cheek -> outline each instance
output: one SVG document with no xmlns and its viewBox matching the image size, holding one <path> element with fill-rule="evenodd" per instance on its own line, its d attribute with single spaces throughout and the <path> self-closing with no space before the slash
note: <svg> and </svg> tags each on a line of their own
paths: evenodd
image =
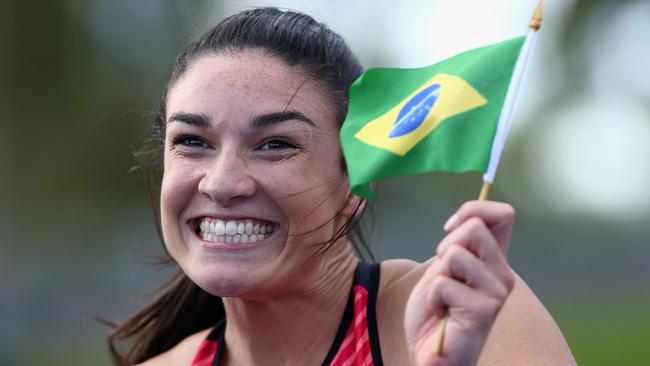
<svg viewBox="0 0 650 366">
<path fill-rule="evenodd" d="M 339 162 L 331 160 L 307 161 L 294 165 L 288 164 L 283 167 L 277 167 L 265 171 L 262 179 L 258 179 L 259 183 L 286 216 L 289 222 L 289 230 L 293 233 L 309 231 L 321 226 L 335 217 L 342 204 L 342 200 L 345 196 L 345 177 Z"/>
<path fill-rule="evenodd" d="M 178 232 L 180 223 L 179 218 L 184 208 L 186 207 L 196 191 L 198 186 L 198 181 L 192 173 L 192 169 L 187 169 L 181 164 L 176 165 L 166 164 L 163 176 L 161 188 L 161 216 L 163 233 L 167 239 L 168 233 L 174 233 Z"/>
</svg>

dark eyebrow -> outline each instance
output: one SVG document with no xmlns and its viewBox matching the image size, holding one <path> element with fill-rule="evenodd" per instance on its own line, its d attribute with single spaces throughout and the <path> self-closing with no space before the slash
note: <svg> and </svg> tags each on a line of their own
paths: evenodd
<svg viewBox="0 0 650 366">
<path fill-rule="evenodd" d="M 300 112 L 294 111 L 284 111 L 282 112 L 278 112 L 266 114 L 254 117 L 249 124 L 249 129 L 260 129 L 271 125 L 290 120 L 296 120 L 305 122 L 312 126 L 315 126 L 314 122 L 306 116 Z"/>
<path fill-rule="evenodd" d="M 179 112 L 174 114 L 167 120 L 167 124 L 174 122 L 180 122 L 196 126 L 202 128 L 210 128 L 211 124 L 210 118 L 202 114 L 198 114 L 188 113 Z"/>
</svg>

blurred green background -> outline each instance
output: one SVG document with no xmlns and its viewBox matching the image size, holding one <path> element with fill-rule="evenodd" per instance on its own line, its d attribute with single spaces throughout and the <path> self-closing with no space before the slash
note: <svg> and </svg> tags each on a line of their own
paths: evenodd
<svg viewBox="0 0 650 366">
<path fill-rule="evenodd" d="M 347 39 L 366 67 L 381 66 L 413 67 L 433 63 L 457 52 L 523 34 L 536 1 L 363 1 L 190 1 L 118 0 L 110 1 L 54 0 L 38 2 L 3 1 L 0 17 L 0 278 L 0 365 L 110 365 L 104 339 L 109 329 L 90 318 L 96 314 L 119 322 L 151 298 L 146 295 L 170 273 L 147 265 L 151 255 L 161 252 L 142 176 L 128 172 L 135 163 L 131 153 L 147 135 L 147 129 L 169 75 L 175 54 L 189 41 L 226 14 L 257 5 L 273 5 L 302 10 L 329 24 Z M 650 0 L 547 0 L 546 18 L 515 116 L 513 129 L 492 198 L 512 203 L 519 212 L 510 254 L 511 265 L 527 281 L 559 323 L 580 365 L 640 365 L 650 359 L 647 343 L 650 338 L 650 95 Z M 373 219 L 366 223 L 378 258 L 407 257 L 422 261 L 431 255 L 442 234 L 441 225 L 462 201 L 476 197 L 481 184 L 479 174 L 456 175 L 434 174 L 392 180 L 380 185 Z"/>
</svg>

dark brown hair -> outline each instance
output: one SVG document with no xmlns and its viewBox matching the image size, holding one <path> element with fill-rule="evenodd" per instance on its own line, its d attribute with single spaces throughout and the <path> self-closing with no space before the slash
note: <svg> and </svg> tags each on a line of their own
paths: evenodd
<svg viewBox="0 0 650 366">
<path fill-rule="evenodd" d="M 347 111 L 349 86 L 363 71 L 361 65 L 340 36 L 323 24 L 304 14 L 292 11 L 284 11 L 268 7 L 244 11 L 226 18 L 189 45 L 178 56 L 154 123 L 154 135 L 147 145 L 136 154 L 142 168 L 147 174 L 149 188 L 152 193 L 150 174 L 152 169 L 161 172 L 165 130 L 166 96 L 169 89 L 197 59 L 210 54 L 236 54 L 246 50 L 259 50 L 266 55 L 277 58 L 303 71 L 309 80 L 316 83 L 331 100 L 337 120 L 342 123 Z M 120 365 L 139 363 L 170 349 L 189 335 L 212 326 L 225 316 L 221 298 L 211 295 L 200 288 L 179 270 L 161 289 L 166 289 L 164 293 L 121 325 L 115 327 L 108 339 L 109 347 L 114 361 Z M 357 254 L 375 261 L 358 225 L 366 205 L 362 200 L 357 207 L 356 213 L 320 248 L 319 252 L 325 251 L 339 239 L 349 234 Z M 167 252 L 163 263 L 174 263 Z M 155 199 L 150 194 L 155 209 Z"/>
</svg>

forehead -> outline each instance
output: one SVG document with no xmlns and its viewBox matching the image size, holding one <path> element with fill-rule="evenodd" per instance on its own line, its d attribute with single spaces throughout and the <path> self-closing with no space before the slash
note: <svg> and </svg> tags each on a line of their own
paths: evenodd
<svg viewBox="0 0 650 366">
<path fill-rule="evenodd" d="M 234 55 L 226 54 L 215 54 L 204 56 L 194 62 L 169 90 L 167 101 L 167 116 L 177 111 L 205 114 L 217 119 L 241 119 L 264 113 L 270 113 L 288 109 L 297 110 L 309 115 L 315 122 L 333 118 L 331 103 L 324 95 L 315 82 L 309 80 L 307 74 L 296 68 L 292 68 L 281 60 L 253 51 L 246 51 Z"/>
</svg>

